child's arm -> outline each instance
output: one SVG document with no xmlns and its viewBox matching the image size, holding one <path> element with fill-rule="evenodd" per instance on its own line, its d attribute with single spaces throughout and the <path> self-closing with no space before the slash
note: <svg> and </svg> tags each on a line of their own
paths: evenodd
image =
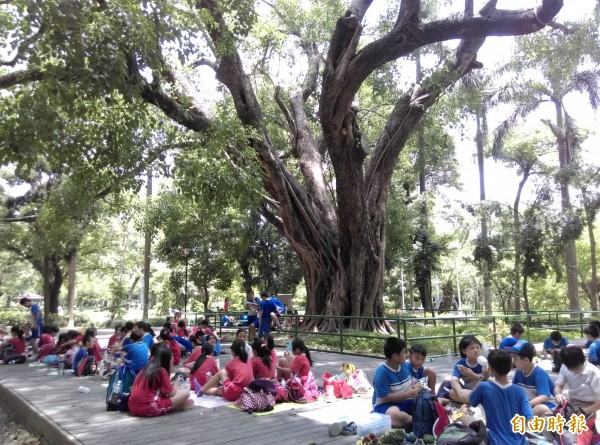
<svg viewBox="0 0 600 445">
<path fill-rule="evenodd" d="M 534 399 L 529 400 L 530 405 L 532 408 L 538 405 L 548 402 L 549 397 L 546 395 L 539 395 L 533 398 Z"/>
<path fill-rule="evenodd" d="M 400 392 L 391 392 L 387 395 L 379 398 L 382 404 L 389 403 L 395 403 L 410 399 L 413 399 L 417 397 L 422 388 L 420 385 L 416 385 L 416 386 L 404 391 Z"/>
</svg>

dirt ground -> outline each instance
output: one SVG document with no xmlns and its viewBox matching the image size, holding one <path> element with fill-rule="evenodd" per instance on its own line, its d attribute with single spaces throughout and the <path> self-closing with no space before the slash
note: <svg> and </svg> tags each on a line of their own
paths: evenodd
<svg viewBox="0 0 600 445">
<path fill-rule="evenodd" d="M 23 426 L 13 420 L 5 410 L 0 407 L 0 444 L 5 445 L 42 445 L 41 440 L 27 431 Z"/>
</svg>

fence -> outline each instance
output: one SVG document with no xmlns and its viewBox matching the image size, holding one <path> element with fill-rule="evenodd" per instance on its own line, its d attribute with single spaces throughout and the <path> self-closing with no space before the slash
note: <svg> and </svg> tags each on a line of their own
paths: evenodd
<svg viewBox="0 0 600 445">
<path fill-rule="evenodd" d="M 541 311 L 536 313 L 505 313 L 488 316 L 484 315 L 467 315 L 463 313 L 431 317 L 386 317 L 385 321 L 395 330 L 394 334 L 404 338 L 409 344 L 422 343 L 427 347 L 429 357 L 443 356 L 449 352 L 453 355 L 459 354 L 458 345 L 463 336 L 469 334 L 474 335 L 484 344 L 491 347 L 497 347 L 501 338 L 509 334 L 511 323 L 520 322 L 525 328 L 524 338 L 535 343 L 542 342 L 554 330 L 558 330 L 566 337 L 579 338 L 584 336 L 583 331 L 591 319 L 600 318 L 600 312 Z M 383 340 L 390 334 L 382 334 L 351 330 L 347 328 L 352 319 L 384 321 L 379 317 L 325 316 L 324 315 L 282 315 L 286 327 L 281 333 L 275 335 L 277 343 L 286 342 L 291 338 L 302 337 L 311 349 L 366 356 L 381 357 Z M 317 321 L 325 318 L 329 320 L 336 319 L 338 328 L 337 332 L 319 332 L 304 330 L 305 320 Z M 220 318 L 224 313 L 188 314 L 188 320 L 195 323 L 205 317 L 222 334 L 233 329 L 221 326 Z M 228 316 L 239 316 L 245 313 L 228 312 Z"/>
</svg>

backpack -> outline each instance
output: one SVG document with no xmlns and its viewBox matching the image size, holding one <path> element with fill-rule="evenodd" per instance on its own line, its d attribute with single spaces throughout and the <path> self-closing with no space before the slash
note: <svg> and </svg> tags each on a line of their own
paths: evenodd
<svg viewBox="0 0 600 445">
<path fill-rule="evenodd" d="M 106 399 L 106 407 L 107 411 L 128 411 L 128 402 L 130 394 L 136 375 L 135 371 L 128 364 L 123 364 L 117 368 L 116 372 L 113 373 L 110 379 L 107 390 Z"/>
<path fill-rule="evenodd" d="M 96 362 L 94 357 L 90 355 L 83 357 L 79 363 L 76 369 L 74 369 L 74 375 L 78 377 L 87 376 L 91 375 L 96 373 Z"/>
<path fill-rule="evenodd" d="M 445 428 L 437 439 L 437 445 L 482 445 L 486 444 L 487 433 L 485 427 L 480 420 L 471 424 L 473 426 L 478 426 L 478 431 L 461 423 L 451 423 Z"/>
<path fill-rule="evenodd" d="M 246 387 L 240 397 L 236 402 L 239 407 L 249 413 L 256 412 L 266 412 L 274 409 L 275 401 L 274 395 L 270 392 L 261 389 L 257 391 L 253 390 L 248 387 Z"/>
<path fill-rule="evenodd" d="M 413 407 L 412 422 L 413 433 L 417 438 L 421 438 L 426 434 L 432 434 L 434 425 L 437 419 L 437 415 L 435 405 L 435 398 L 428 390 L 422 390 L 418 395 L 414 401 Z"/>
<path fill-rule="evenodd" d="M 437 438 L 450 423 L 450 421 L 447 410 L 438 400 L 434 401 L 434 405 L 437 417 L 437 419 L 433 426 L 433 435 Z"/>
<path fill-rule="evenodd" d="M 553 359 L 551 371 L 557 373 L 559 373 L 562 365 L 562 361 L 560 357 L 560 350 L 554 350 L 552 356 L 552 361 Z"/>
<path fill-rule="evenodd" d="M 566 424 L 561 435 L 556 432 L 553 432 L 554 442 L 561 445 L 570 445 L 589 444 L 594 443 L 593 439 L 595 427 L 595 414 L 586 416 L 585 419 L 588 430 L 583 432 L 579 435 L 570 431 Z M 560 414 L 564 417 L 567 422 L 571 419 L 571 416 L 581 415 L 567 400 L 560 406 L 556 408 L 555 415 Z"/>
<path fill-rule="evenodd" d="M 293 376 L 287 380 L 286 384 L 286 388 L 288 396 L 288 400 L 292 402 L 296 402 L 303 403 L 307 401 L 304 395 L 305 391 L 304 387 L 301 382 L 300 378 Z"/>
<path fill-rule="evenodd" d="M 8 357 L 15 355 L 14 349 L 14 345 L 11 343 L 4 343 L 0 348 L 0 360 L 4 360 L 7 356 Z"/>
</svg>

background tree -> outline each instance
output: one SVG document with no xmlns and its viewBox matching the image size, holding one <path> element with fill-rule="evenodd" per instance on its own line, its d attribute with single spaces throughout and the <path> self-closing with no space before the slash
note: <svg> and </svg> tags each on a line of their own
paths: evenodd
<svg viewBox="0 0 600 445">
<path fill-rule="evenodd" d="M 386 30 L 364 36 L 363 20 L 372 2 L 352 1 L 346 9 L 336 2 L 315 2 L 308 5 L 286 1 L 272 3 L 270 19 L 262 18 L 258 28 L 252 2 L 223 3 L 216 1 L 199 1 L 191 8 L 178 2 L 123 2 L 36 4 L 24 9 L 25 1 L 17 2 L 4 22 L 17 30 L 12 44 L 16 57 L 4 65 L 20 67 L 0 76 L 0 88 L 10 88 L 13 93 L 26 83 L 75 85 L 80 97 L 98 97 L 116 89 L 132 102 L 142 100 L 154 105 L 184 128 L 211 136 L 221 130 L 233 135 L 202 107 L 195 90 L 168 49 L 176 48 L 177 56 L 186 65 L 211 67 L 226 90 L 244 134 L 244 147 L 251 147 L 263 175 L 262 214 L 286 236 L 302 264 L 308 296 L 307 311 L 315 314 L 364 316 L 352 319 L 351 327 L 387 330 L 391 328 L 368 316 L 382 317 L 385 240 L 385 209 L 393 170 L 401 150 L 423 116 L 450 85 L 469 72 L 482 66 L 475 58 L 486 37 L 533 33 L 551 21 L 562 7 L 562 0 L 545 0 L 536 9 L 513 11 L 497 10 L 492 0 L 475 16 L 472 1 L 466 1 L 464 11 L 441 20 L 423 20 L 419 1 L 403 1 Z M 373 147 L 365 145 L 354 101 L 365 80 L 385 64 L 408 55 L 422 47 L 450 40 L 460 40 L 452 57 L 447 57 L 420 82 L 394 97 L 394 107 Z M 287 60 L 308 68 L 282 86 L 270 83 L 281 67 L 275 61 Z M 222 146 L 236 167 L 250 161 L 239 151 L 239 137 Z M 327 330 L 338 327 L 334 318 L 324 318 L 320 325 Z M 277 115 L 267 115 L 274 98 L 279 108 Z M 327 52 L 320 74 L 324 47 Z M 291 43 L 299 52 L 286 49 Z M 208 36 L 205 41 L 191 36 Z"/>
</svg>

